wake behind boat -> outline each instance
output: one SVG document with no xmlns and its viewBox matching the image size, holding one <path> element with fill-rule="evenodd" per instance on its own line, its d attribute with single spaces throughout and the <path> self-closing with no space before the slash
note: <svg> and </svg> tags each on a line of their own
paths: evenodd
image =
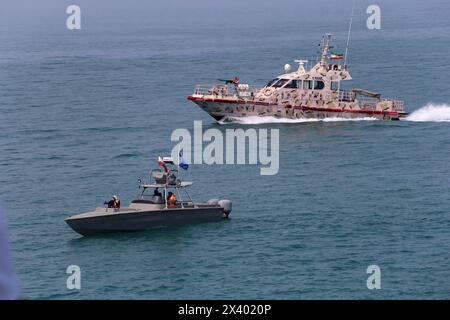
<svg viewBox="0 0 450 320">
<path fill-rule="evenodd" d="M 191 186 L 192 182 L 177 179 L 178 169 L 169 169 L 168 164 L 174 162 L 169 158 L 160 159 L 160 165 L 164 168 L 153 170 L 150 175 L 150 183 L 144 183 L 140 180 L 139 186 L 140 192 L 128 207 L 122 207 L 113 199 L 107 207 L 99 207 L 92 211 L 79 214 L 66 218 L 66 223 L 75 231 L 85 236 L 111 232 L 134 231 L 187 224 L 219 221 L 229 217 L 233 204 L 228 200 L 218 200 L 214 199 L 204 203 L 195 203 L 186 189 Z"/>
<path fill-rule="evenodd" d="M 306 60 L 295 60 L 299 65 L 298 71 L 292 72 L 290 64 L 285 66 L 285 73 L 272 80 L 264 87 L 260 89 L 251 89 L 248 84 L 241 84 L 239 77 L 229 80 L 224 80 L 224 84 L 212 85 L 197 85 L 193 94 L 186 97 L 219 122 L 242 117 L 255 116 L 263 117 L 268 116 L 279 118 L 296 119 L 314 119 L 337 118 L 351 119 L 367 117 L 383 120 L 398 120 L 406 115 L 403 101 L 384 98 L 378 93 L 361 89 L 343 90 L 340 82 L 352 80 L 344 55 L 330 51 L 333 47 L 330 43 L 332 34 L 327 34 L 323 39 L 321 45 L 321 60 L 309 70 L 305 69 Z M 345 60 L 345 64 L 341 64 L 336 61 Z"/>
</svg>

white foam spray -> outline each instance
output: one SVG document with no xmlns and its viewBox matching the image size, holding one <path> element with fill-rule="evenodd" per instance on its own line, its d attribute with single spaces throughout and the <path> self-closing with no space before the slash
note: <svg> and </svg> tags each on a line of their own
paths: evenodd
<svg viewBox="0 0 450 320">
<path fill-rule="evenodd" d="M 438 104 L 428 103 L 427 105 L 413 112 L 404 119 L 408 121 L 419 122 L 450 122 L 450 105 L 446 104 Z"/>
</svg>

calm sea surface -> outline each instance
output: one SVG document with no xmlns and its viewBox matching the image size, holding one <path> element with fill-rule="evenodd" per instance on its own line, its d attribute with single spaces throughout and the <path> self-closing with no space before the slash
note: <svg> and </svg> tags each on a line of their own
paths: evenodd
<svg viewBox="0 0 450 320">
<path fill-rule="evenodd" d="M 382 30 L 372 31 L 365 28 L 366 10 L 371 1 L 357 1 L 349 61 L 354 80 L 348 87 L 362 87 L 404 100 L 408 111 L 420 110 L 408 120 L 396 122 L 366 121 L 282 123 L 245 123 L 220 125 L 186 99 L 196 83 L 213 83 L 218 78 L 240 75 L 243 82 L 262 86 L 295 59 L 315 56 L 322 33 L 334 31 L 337 50 L 344 51 L 352 1 L 287 1 L 242 3 L 236 0 L 214 4 L 209 1 L 168 1 L 160 2 L 131 1 L 121 5 L 100 1 L 95 6 L 88 1 L 77 1 L 82 9 L 82 31 L 69 31 L 65 27 L 67 1 L 44 1 L 39 8 L 31 1 L 8 2 L 0 13 L 0 202 L 7 215 L 16 268 L 25 297 L 49 299 L 143 298 L 158 299 L 267 298 L 284 299 L 339 298 L 450 298 L 450 109 L 449 58 L 450 46 L 449 1 L 378 1 L 382 11 Z M 65 224 L 64 217 L 94 208 L 115 193 L 127 204 L 137 193 L 137 178 L 145 176 L 159 154 L 166 156 L 174 145 L 169 138 L 175 128 L 193 129 L 193 120 L 203 120 L 203 128 L 276 128 L 280 130 L 280 169 L 277 176 L 261 176 L 258 165 L 192 165 L 184 176 L 195 181 L 191 193 L 195 199 L 226 198 L 233 200 L 232 219 L 222 222 L 143 232 L 82 238 Z M 66 290 L 66 267 L 75 264 L 82 268 L 82 290 Z M 368 290 L 366 268 L 373 263 L 382 268 L 382 290 Z"/>
</svg>

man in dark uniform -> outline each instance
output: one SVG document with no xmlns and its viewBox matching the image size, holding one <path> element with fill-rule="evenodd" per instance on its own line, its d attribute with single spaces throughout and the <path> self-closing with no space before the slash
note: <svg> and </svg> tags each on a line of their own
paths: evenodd
<svg viewBox="0 0 450 320">
<path fill-rule="evenodd" d="M 108 208 L 112 208 L 119 209 L 120 207 L 120 200 L 115 194 L 110 201 L 106 202 L 103 203 L 108 205 Z"/>
</svg>

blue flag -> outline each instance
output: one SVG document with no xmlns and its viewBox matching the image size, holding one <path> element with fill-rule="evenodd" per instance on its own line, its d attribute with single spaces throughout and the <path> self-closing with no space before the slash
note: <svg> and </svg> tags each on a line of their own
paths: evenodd
<svg viewBox="0 0 450 320">
<path fill-rule="evenodd" d="M 183 157 L 183 150 L 180 150 L 179 155 L 179 164 L 178 164 L 182 169 L 187 170 L 189 166 L 189 165 L 185 160 Z"/>
</svg>

